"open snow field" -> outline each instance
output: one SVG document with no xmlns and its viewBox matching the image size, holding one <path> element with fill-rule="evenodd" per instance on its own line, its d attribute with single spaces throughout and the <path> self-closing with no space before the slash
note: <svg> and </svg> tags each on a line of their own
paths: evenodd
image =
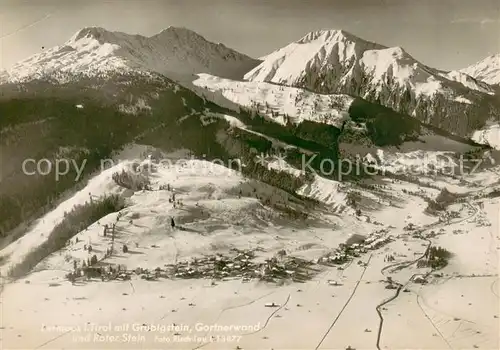
<svg viewBox="0 0 500 350">
<path fill-rule="evenodd" d="M 127 197 L 127 207 L 120 212 L 108 215 L 77 235 L 79 241 L 46 258 L 26 277 L 3 284 L 1 329 L 2 347 L 8 349 L 139 349 L 343 349 L 349 346 L 358 349 L 408 349 L 498 349 L 498 246 L 498 198 L 472 200 L 451 206 L 458 216 L 443 222 L 423 212 L 428 204 L 421 196 L 437 197 L 439 190 L 401 181 L 379 178 L 375 188 L 359 188 L 319 177 L 308 187 L 298 190 L 303 196 L 310 196 L 323 203 L 305 220 L 284 220 L 272 206 L 266 206 L 256 197 L 267 198 L 276 203 L 285 202 L 300 210 L 305 210 L 301 201 L 292 202 L 288 193 L 244 177 L 238 173 L 204 161 L 191 160 L 173 165 L 150 165 L 151 191 L 126 192 L 111 180 L 111 173 L 132 166 L 129 159 L 94 177 L 88 186 L 47 215 L 22 238 L 0 252 L 10 257 L 2 267 L 2 276 L 33 247 L 39 245 L 58 221 L 76 204 L 89 200 L 88 194 L 121 193 Z M 119 252 L 102 260 L 101 265 L 120 264 L 130 269 L 143 268 L 151 269 L 195 257 L 226 252 L 231 248 L 258 249 L 258 259 L 270 258 L 283 248 L 290 255 L 315 260 L 345 242 L 353 233 L 390 240 L 379 248 L 369 249 L 341 267 L 321 266 L 321 273 L 305 283 L 286 282 L 282 285 L 254 281 L 197 279 L 160 279 L 152 282 L 134 276 L 130 281 L 109 281 L 93 280 L 71 284 L 64 275 L 72 270 L 73 262 L 91 256 L 82 246 L 92 244 L 94 253 L 101 257 L 110 245 L 110 237 L 103 237 L 103 227 L 114 223 L 116 227 L 115 247 L 129 246 L 129 253 Z M 431 271 L 416 266 L 416 260 L 424 254 L 429 241 L 455 254 L 445 268 L 427 277 L 428 284 L 413 282 L 413 276 Z M 361 193 L 362 215 L 357 216 L 345 203 L 349 190 Z M 487 177 L 470 177 L 479 187 L 473 188 L 454 183 L 463 193 L 480 191 L 493 183 Z M 433 231 L 440 233 L 426 239 L 416 237 L 404 228 L 410 223 L 422 229 L 422 237 Z M 386 289 L 388 277 L 403 287 L 399 289 Z M 183 205 L 174 207 L 168 200 L 174 192 Z M 175 218 L 177 228 L 171 229 L 170 218 Z M 388 263 L 388 254 L 395 259 Z"/>
<path fill-rule="evenodd" d="M 230 80 L 207 74 L 198 74 L 197 78 L 192 83 L 192 89 L 206 98 L 222 106 L 238 110 L 240 106 L 252 109 L 278 123 L 286 125 L 287 121 L 285 115 L 289 116 L 292 122 L 299 123 L 304 120 L 308 120 L 332 125 L 340 128 L 343 122 L 349 118 L 348 110 L 353 100 L 352 96 L 339 94 L 324 95 L 310 92 L 303 89 L 276 85 L 272 83 Z"/>
<path fill-rule="evenodd" d="M 482 129 L 475 132 L 472 137 L 473 140 L 481 144 L 486 144 L 496 149 L 500 149 L 500 125 L 492 123 L 486 126 Z"/>
</svg>

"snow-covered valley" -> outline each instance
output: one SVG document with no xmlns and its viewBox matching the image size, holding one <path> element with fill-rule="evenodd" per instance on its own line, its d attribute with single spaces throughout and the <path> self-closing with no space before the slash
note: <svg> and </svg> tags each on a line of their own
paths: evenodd
<svg viewBox="0 0 500 350">
<path fill-rule="evenodd" d="M 132 160 L 124 162 L 96 176 L 87 187 L 41 219 L 38 225 L 1 254 L 10 254 L 9 263 L 3 265 L 2 275 L 29 250 L 41 244 L 55 221 L 64 219 L 64 214 L 78 202 L 89 201 L 83 194 L 91 193 L 94 199 L 109 192 L 127 195 L 127 208 L 101 219 L 76 235 L 67 247 L 48 256 L 28 276 L 2 285 L 2 341 L 6 348 L 164 348 L 181 349 L 212 348 L 216 349 L 299 348 L 374 348 L 378 340 L 381 347 L 411 348 L 417 341 L 420 348 L 477 348 L 492 349 L 498 347 L 498 221 L 498 198 L 481 198 L 451 205 L 446 211 L 457 213 L 447 222 L 426 214 L 426 204 L 421 195 L 438 196 L 439 190 L 407 182 L 382 178 L 358 188 L 319 177 L 307 188 L 299 190 L 303 196 L 323 195 L 315 198 L 324 204 L 307 210 L 281 190 L 245 178 L 233 171 L 206 161 L 178 161 L 174 166 L 148 165 L 151 190 L 132 192 L 119 187 L 111 178 L 111 174 L 131 166 Z M 285 282 L 281 285 L 238 278 L 195 278 L 181 277 L 144 279 L 145 271 L 165 270 L 167 265 L 188 262 L 196 269 L 196 259 L 228 253 L 232 249 L 256 252 L 256 260 L 266 261 L 285 249 L 287 255 L 313 261 L 319 272 L 303 283 Z M 132 271 L 130 280 L 79 279 L 72 284 L 65 275 L 92 255 L 98 255 L 100 267 L 121 266 L 122 272 Z M 424 254 L 428 243 L 448 248 L 453 254 L 449 264 L 438 272 L 416 266 L 416 260 Z M 367 239 L 348 262 L 330 266 L 319 263 L 321 259 L 355 234 Z M 285 220 L 278 210 L 262 204 L 266 199 L 282 202 L 309 212 L 307 220 Z M 359 217 L 352 209 L 337 207 L 351 191 L 357 192 L 362 213 Z M 484 180 L 469 179 L 479 186 L 462 185 L 462 190 L 471 197 L 483 188 Z M 379 308 L 383 319 L 381 327 L 376 307 L 400 292 L 397 298 Z M 114 225 L 113 238 L 103 236 L 104 227 Z M 414 282 L 416 275 L 425 276 L 426 284 Z M 113 245 L 115 250 L 108 256 L 104 253 Z M 170 226 L 171 217 L 177 222 L 175 229 Z M 381 241 L 380 245 L 368 245 L 368 241 Z M 178 205 L 168 201 L 174 194 Z M 287 331 L 291 328 L 297 329 L 293 336 Z M 125 253 L 120 250 L 125 245 L 130 249 Z M 398 264 L 408 265 L 399 270 Z"/>
</svg>

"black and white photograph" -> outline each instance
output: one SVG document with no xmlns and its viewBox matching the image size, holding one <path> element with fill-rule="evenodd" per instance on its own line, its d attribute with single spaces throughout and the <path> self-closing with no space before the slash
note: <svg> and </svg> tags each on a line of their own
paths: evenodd
<svg viewBox="0 0 500 350">
<path fill-rule="evenodd" d="M 341 350 L 499 350 L 500 156 L 500 2 L 496 0 L 0 0 L 0 349 Z"/>
</svg>

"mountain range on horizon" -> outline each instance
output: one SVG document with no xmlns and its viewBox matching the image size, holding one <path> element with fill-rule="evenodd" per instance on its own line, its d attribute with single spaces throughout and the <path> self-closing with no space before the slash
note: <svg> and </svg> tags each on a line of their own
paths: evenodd
<svg viewBox="0 0 500 350">
<path fill-rule="evenodd" d="M 52 78 L 58 74 L 76 75 L 81 73 L 88 76 L 105 74 L 114 71 L 119 71 L 123 73 L 134 71 L 151 71 L 162 74 L 173 75 L 181 75 L 205 72 L 223 76 L 234 76 L 241 75 L 255 65 L 258 61 L 228 48 L 222 44 L 214 44 L 192 31 L 184 28 L 170 27 L 151 37 L 127 34 L 120 32 L 112 32 L 99 27 L 88 27 L 80 30 L 62 45 L 47 49 L 15 65 L 11 69 L 0 74 L 0 80 L 16 82 L 28 81 L 45 77 Z"/>
<path fill-rule="evenodd" d="M 321 94 L 349 94 L 417 118 L 422 122 L 448 131 L 461 136 L 469 137 L 489 123 L 500 120 L 500 104 L 497 92 L 498 87 L 487 83 L 496 81 L 498 73 L 498 63 L 494 56 L 482 62 L 459 71 L 443 71 L 424 65 L 400 47 L 389 47 L 364 40 L 344 30 L 323 30 L 311 32 L 294 42 L 258 59 L 240 53 L 221 44 L 212 43 L 195 32 L 183 27 L 170 27 L 150 37 L 109 31 L 99 27 L 86 27 L 76 33 L 62 45 L 47 49 L 15 65 L 11 69 L 0 72 L 0 83 L 20 84 L 32 81 L 49 81 L 53 83 L 71 82 L 86 77 L 97 77 L 105 79 L 111 75 L 136 74 L 145 75 L 158 74 L 180 82 L 189 89 L 197 74 L 207 74 L 237 81 L 264 82 L 308 90 Z"/>
<path fill-rule="evenodd" d="M 500 84 L 500 52 L 463 69 L 448 72 L 427 67 L 416 60 L 401 47 L 390 47 L 367 41 L 345 30 L 319 30 L 308 33 L 294 43 L 259 58 L 252 58 L 227 47 L 223 43 L 211 43 L 201 35 L 187 28 L 171 26 L 150 37 L 114 31 L 109 31 L 101 27 L 85 27 L 77 32 L 62 45 L 45 49 L 41 52 L 19 62 L 9 69 L 4 69 L 0 73 L 4 80 L 21 81 L 40 77 L 42 72 L 37 72 L 36 68 L 43 70 L 47 73 L 51 70 L 73 71 L 86 70 L 91 75 L 94 69 L 101 72 L 114 68 L 144 68 L 163 73 L 174 73 L 176 69 L 182 73 L 208 73 L 224 77 L 236 73 L 231 71 L 230 63 L 234 60 L 234 65 L 251 77 L 257 73 L 251 70 L 260 63 L 281 52 L 291 49 L 296 44 L 314 44 L 324 51 L 328 51 L 334 43 L 355 43 L 364 50 L 387 50 L 386 55 L 399 55 L 441 74 L 452 73 L 448 78 L 467 82 L 467 78 L 457 72 L 466 74 L 480 81 L 475 84 L 469 80 L 469 87 L 482 91 L 487 91 L 488 87 L 480 83 L 484 82 L 491 85 Z M 82 56 L 88 52 L 94 57 L 88 62 L 67 62 L 62 58 L 78 60 L 78 55 Z M 209 60 L 219 55 L 224 61 L 224 71 L 220 71 L 215 63 Z M 106 60 L 112 53 L 123 60 Z M 31 63 L 40 66 L 30 70 L 26 66 Z M 181 65 L 173 59 L 189 59 Z M 304 47 L 300 49 L 303 53 L 312 47 Z M 173 57 L 177 53 L 185 56 Z M 258 71 L 263 75 L 262 66 Z M 375 57 L 380 60 L 387 57 Z M 188 66 L 192 71 L 186 71 Z M 51 60 L 55 66 L 50 65 Z M 118 45 L 121 50 L 117 50 Z"/>
</svg>

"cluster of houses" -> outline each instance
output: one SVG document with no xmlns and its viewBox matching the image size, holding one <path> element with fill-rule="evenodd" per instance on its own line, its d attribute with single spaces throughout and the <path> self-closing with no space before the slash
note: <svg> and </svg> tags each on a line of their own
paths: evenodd
<svg viewBox="0 0 500 350">
<path fill-rule="evenodd" d="M 389 230 L 383 229 L 377 231 L 373 234 L 368 237 L 367 238 L 363 243 L 364 248 L 368 250 L 374 250 L 379 248 L 393 241 L 394 241 L 394 239 L 391 235 L 387 235 L 388 231 Z"/>
<path fill-rule="evenodd" d="M 452 219 L 459 218 L 460 216 L 460 212 L 456 211 L 446 211 L 439 216 L 439 221 L 441 222 L 445 222 L 449 223 Z"/>
<path fill-rule="evenodd" d="M 101 281 L 118 280 L 130 280 L 132 272 L 127 270 L 123 267 L 119 265 L 114 266 L 110 265 L 106 267 L 100 266 L 88 266 L 76 267 L 73 271 L 68 273 L 66 276 L 67 279 L 74 284 L 79 281 L 82 281 L 94 279 L 101 279 Z"/>
<path fill-rule="evenodd" d="M 425 227 L 421 227 L 417 226 L 412 223 L 408 223 L 403 229 L 403 230 L 411 232 L 411 236 L 414 238 L 423 239 L 424 237 Z M 444 233 L 442 232 L 436 233 L 436 231 L 430 231 L 430 233 L 425 235 L 427 237 L 431 237 L 431 238 L 439 234 Z"/>
<path fill-rule="evenodd" d="M 481 212 L 477 215 L 475 216 L 474 221 L 477 227 L 487 227 L 491 226 L 491 222 L 488 219 L 484 214 L 485 213 Z"/>
<path fill-rule="evenodd" d="M 410 223 L 407 224 L 403 229 L 403 230 L 408 231 L 413 231 L 417 229 L 418 227 L 414 224 L 410 222 Z"/>
<path fill-rule="evenodd" d="M 225 256 L 221 254 L 202 258 L 194 258 L 188 262 L 181 262 L 167 266 L 167 273 L 172 278 L 200 278 L 221 279 L 240 278 L 245 282 L 256 279 L 272 282 L 289 279 L 294 281 L 305 280 L 309 278 L 318 271 L 312 268 L 313 262 L 294 257 L 287 256 L 284 250 L 277 253 L 275 257 L 268 259 L 261 263 L 254 262 L 255 255 L 254 251 L 233 249 L 233 256 Z"/>
<path fill-rule="evenodd" d="M 172 279 L 178 278 L 191 279 L 198 279 L 202 278 L 218 280 L 240 278 L 245 282 L 255 279 L 271 282 L 277 282 L 281 280 L 304 281 L 309 279 L 321 271 L 312 267 L 315 263 L 300 258 L 287 256 L 284 250 L 278 252 L 275 256 L 260 263 L 254 262 L 255 256 L 254 251 L 233 249 L 231 257 L 220 254 L 201 258 L 193 258 L 188 261 L 183 261 L 172 264 L 167 264 L 162 268 L 158 267 L 152 271 L 140 268 L 131 271 L 119 266 L 115 267 L 111 265 L 104 267 L 88 266 L 68 274 L 67 278 L 74 283 L 78 279 L 90 279 L 95 278 L 103 281 L 114 280 L 129 280 L 134 273 L 144 280 L 156 280 L 161 278 Z"/>
<path fill-rule="evenodd" d="M 243 251 L 235 251 L 236 254 L 232 257 L 225 256 L 221 254 L 217 254 L 214 256 L 199 258 L 193 258 L 189 261 L 183 261 L 166 265 L 167 274 L 172 278 L 210 278 L 217 279 L 237 277 L 252 278 L 256 267 L 252 261 L 255 256 L 255 252 L 248 250 Z"/>
<path fill-rule="evenodd" d="M 340 265 L 348 262 L 355 258 L 359 257 L 363 254 L 369 251 L 378 249 L 394 240 L 394 239 L 391 235 L 387 235 L 388 231 L 387 229 L 382 229 L 376 231 L 366 238 L 360 235 L 354 235 L 344 244 L 340 244 L 336 250 L 328 253 L 324 256 L 318 259 L 317 263 L 325 265 L 333 264 Z"/>
<path fill-rule="evenodd" d="M 439 235 L 445 234 L 446 232 L 444 228 L 440 228 L 440 230 L 438 231 L 432 230 L 428 233 L 426 234 L 426 238 L 433 238 Z"/>
</svg>

